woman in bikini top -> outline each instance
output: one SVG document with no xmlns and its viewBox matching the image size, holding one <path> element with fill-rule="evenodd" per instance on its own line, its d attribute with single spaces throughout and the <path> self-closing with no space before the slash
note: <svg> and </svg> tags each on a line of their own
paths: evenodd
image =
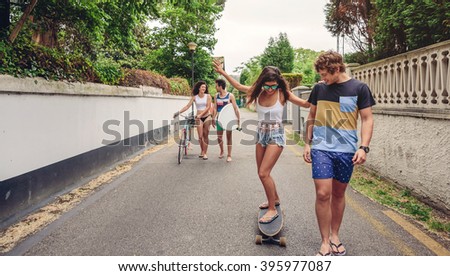
<svg viewBox="0 0 450 276">
<path fill-rule="evenodd" d="M 209 93 L 207 85 L 205 81 L 198 81 L 194 86 L 192 96 L 188 104 L 179 111 L 178 114 L 186 111 L 195 103 L 197 111 L 195 118 L 196 120 L 196 126 L 198 134 L 201 151 L 199 158 L 203 158 L 203 160 L 208 160 L 207 152 L 209 140 L 208 139 L 210 126 L 212 121 L 210 117 L 211 115 L 209 110 L 211 105 L 212 99 Z"/>
</svg>

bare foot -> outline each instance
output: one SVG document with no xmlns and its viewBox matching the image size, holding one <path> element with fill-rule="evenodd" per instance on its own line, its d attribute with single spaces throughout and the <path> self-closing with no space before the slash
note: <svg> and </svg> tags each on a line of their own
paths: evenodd
<svg viewBox="0 0 450 276">
<path fill-rule="evenodd" d="M 322 242 L 321 247 L 319 251 L 316 255 L 317 256 L 331 256 L 331 249 L 330 245 L 326 244 L 327 243 L 323 243 Z"/>
<path fill-rule="evenodd" d="M 269 206 L 268 202 L 265 202 L 259 205 L 260 210 L 261 209 L 267 209 Z M 275 206 L 281 205 L 280 204 L 279 200 L 276 200 L 275 202 Z"/>
<path fill-rule="evenodd" d="M 261 223 L 270 223 L 278 217 L 278 214 L 276 210 L 268 210 L 264 216 L 258 221 Z"/>
<path fill-rule="evenodd" d="M 346 254 L 346 250 L 343 244 L 337 238 L 337 242 L 332 242 L 330 239 L 330 244 L 332 254 L 338 256 L 342 256 Z"/>
</svg>

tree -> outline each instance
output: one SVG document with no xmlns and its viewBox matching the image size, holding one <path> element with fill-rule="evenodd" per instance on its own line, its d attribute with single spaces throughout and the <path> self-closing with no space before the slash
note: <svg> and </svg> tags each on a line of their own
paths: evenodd
<svg viewBox="0 0 450 276">
<path fill-rule="evenodd" d="M 216 31 L 215 22 L 220 18 L 224 5 L 224 0 L 221 4 L 214 0 L 205 0 L 197 3 L 193 3 L 190 10 L 185 9 L 171 5 L 166 5 L 161 9 L 159 22 L 161 26 L 155 27 L 150 31 L 149 43 L 152 47 L 152 51 L 145 58 L 141 65 L 142 68 L 153 70 L 158 72 L 168 77 L 184 77 L 191 80 L 191 54 L 188 49 L 187 44 L 194 41 L 198 46 L 194 54 L 195 62 L 194 68 L 195 72 L 195 81 L 202 79 L 210 83 L 214 81 L 215 74 L 212 68 L 211 59 L 212 52 L 217 41 L 213 36 Z"/>
<path fill-rule="evenodd" d="M 241 71 L 240 78 L 239 82 L 245 85 L 251 86 L 257 79 L 262 70 L 261 65 L 260 67 L 261 61 L 261 56 L 257 56 L 252 58 L 247 62 L 244 65 Z"/>
<path fill-rule="evenodd" d="M 359 52 L 350 57 L 354 60 L 365 61 L 384 58 L 450 39 L 450 1 L 439 0 L 414 1 L 410 0 L 332 0 L 325 7 L 326 19 L 326 27 L 332 34 L 337 36 L 341 34 L 347 35 L 353 43 L 354 48 Z"/>
<path fill-rule="evenodd" d="M 320 53 L 310 49 L 299 48 L 294 50 L 295 55 L 294 62 L 294 66 L 293 73 L 302 73 L 302 85 L 312 85 L 317 81 L 318 75 L 315 70 L 314 63 L 316 59 Z"/>
<path fill-rule="evenodd" d="M 375 9 L 373 4 L 374 0 L 333 0 L 325 6 L 326 21 L 325 26 L 332 34 L 338 38 L 342 35 L 344 35 L 348 37 L 356 51 L 359 51 L 372 53 L 374 44 L 373 35 L 374 37 L 374 27 Z"/>
<path fill-rule="evenodd" d="M 90 27 L 89 31 L 83 35 L 91 34 L 93 37 L 100 38 L 105 32 L 101 33 L 105 26 L 111 26 L 107 31 L 112 31 L 113 36 L 119 35 L 129 34 L 135 25 L 145 16 L 149 16 L 158 17 L 158 5 L 169 3 L 174 6 L 183 8 L 187 10 L 192 10 L 192 3 L 203 2 L 202 0 L 130 0 L 128 1 L 118 0 L 30 0 L 20 21 L 15 25 L 14 29 L 9 38 L 9 42 L 13 43 L 26 21 L 31 18 L 35 25 L 36 30 L 34 37 L 39 44 L 53 47 L 57 45 L 57 33 L 67 27 L 76 30 L 79 25 L 83 26 Z M 117 23 L 119 28 L 112 23 Z"/>
<path fill-rule="evenodd" d="M 450 1 L 431 0 L 427 1 L 391 0 L 385 1 L 377 0 L 376 5 L 378 10 L 376 36 L 375 34 L 376 48 L 376 54 L 378 58 L 383 58 L 391 56 L 439 42 L 450 39 Z"/>
<path fill-rule="evenodd" d="M 264 52 L 261 56 L 260 63 L 261 67 L 269 66 L 275 66 L 279 68 L 281 72 L 286 73 L 291 73 L 294 67 L 294 51 L 287 37 L 286 33 L 280 33 L 277 39 L 270 37 L 268 45 L 265 49 Z"/>
</svg>

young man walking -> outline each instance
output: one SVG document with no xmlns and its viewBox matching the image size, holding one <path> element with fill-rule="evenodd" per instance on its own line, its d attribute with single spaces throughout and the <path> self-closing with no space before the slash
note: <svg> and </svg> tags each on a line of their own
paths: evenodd
<svg viewBox="0 0 450 276">
<path fill-rule="evenodd" d="M 345 192 L 353 171 L 354 165 L 363 164 L 369 152 L 369 146 L 373 129 L 372 107 L 375 102 L 367 85 L 355 79 L 350 78 L 345 72 L 345 66 L 341 55 L 337 52 L 329 51 L 320 55 L 315 63 L 315 69 L 320 74 L 322 82 L 315 85 L 308 100 L 311 104 L 307 123 L 305 140 L 306 144 L 303 157 L 307 163 L 312 163 L 312 171 L 316 192 L 316 198 L 315 209 L 322 241 L 318 256 L 336 255 L 340 256 L 346 254 L 346 247 L 340 242 L 339 231 L 343 217 L 345 206 Z M 361 140 L 358 146 L 357 125 L 358 115 L 361 119 Z"/>
<path fill-rule="evenodd" d="M 238 125 L 240 125 L 240 116 L 239 109 L 236 103 L 236 100 L 233 94 L 226 91 L 226 84 L 225 80 L 221 79 L 215 80 L 217 93 L 215 99 L 215 104 L 213 118 L 215 119 L 218 138 L 219 148 L 220 146 L 220 152 L 219 157 L 221 160 L 224 156 L 223 134 L 224 130 L 226 131 L 227 141 L 227 157 L 226 161 L 231 163 L 232 159 L 231 155 L 232 147 L 232 130 L 226 130 L 217 122 L 218 115 L 221 111 L 223 107 L 224 107 L 228 104 L 232 104 L 237 118 L 238 118 Z"/>
</svg>

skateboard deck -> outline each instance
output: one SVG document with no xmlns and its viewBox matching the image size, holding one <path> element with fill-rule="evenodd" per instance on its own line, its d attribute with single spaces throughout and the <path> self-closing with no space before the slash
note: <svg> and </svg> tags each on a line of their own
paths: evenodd
<svg viewBox="0 0 450 276">
<path fill-rule="evenodd" d="M 286 237 L 281 237 L 278 239 L 274 237 L 281 232 L 284 225 L 284 215 L 283 211 L 280 206 L 276 206 L 279 216 L 274 220 L 270 223 L 265 224 L 259 223 L 259 219 L 264 216 L 268 209 L 259 209 L 258 219 L 257 224 L 258 222 L 258 227 L 260 231 L 263 235 L 256 235 L 256 243 L 258 244 L 267 243 L 271 243 L 278 244 L 281 246 L 286 246 Z"/>
</svg>

